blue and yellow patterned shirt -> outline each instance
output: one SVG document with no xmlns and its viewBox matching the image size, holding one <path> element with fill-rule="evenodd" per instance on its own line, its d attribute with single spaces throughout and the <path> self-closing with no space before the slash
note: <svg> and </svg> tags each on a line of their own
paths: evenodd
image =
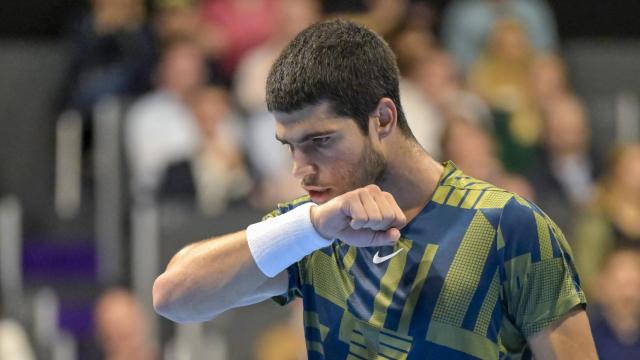
<svg viewBox="0 0 640 360">
<path fill-rule="evenodd" d="M 508 359 L 531 358 L 526 338 L 541 330 L 576 306 L 587 304 L 573 262 L 570 248 L 560 230 L 536 205 L 516 195 L 465 175 L 448 161 L 432 198 L 420 213 L 401 230 L 402 237 L 395 246 L 356 248 L 337 240 L 329 247 L 316 251 L 289 267 L 289 289 L 286 295 L 273 298 L 282 305 L 299 296 L 303 299 L 305 333 L 309 359 Z M 290 203 L 282 204 L 265 218 L 282 214 L 309 200 L 304 197 Z M 388 260 L 377 264 L 373 263 L 374 254 L 389 255 L 402 248 L 400 252 Z"/>
</svg>

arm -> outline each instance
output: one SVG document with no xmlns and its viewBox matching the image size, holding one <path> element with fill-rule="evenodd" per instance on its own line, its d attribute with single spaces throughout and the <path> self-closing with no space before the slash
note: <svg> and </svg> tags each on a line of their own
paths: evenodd
<svg viewBox="0 0 640 360">
<path fill-rule="evenodd" d="M 178 322 L 203 321 L 208 320 L 231 308 L 253 304 L 286 292 L 288 285 L 288 277 L 286 271 L 270 279 L 260 271 L 251 254 L 247 243 L 245 230 L 188 245 L 176 254 L 169 263 L 164 273 L 159 276 L 154 283 L 153 292 L 154 307 L 159 314 Z"/>
<path fill-rule="evenodd" d="M 328 239 L 339 238 L 354 246 L 374 246 L 394 244 L 400 236 L 400 229 L 407 221 L 391 194 L 383 192 L 376 186 L 368 186 L 339 196 L 323 205 L 307 207 L 303 205 L 287 213 L 251 226 L 245 231 L 203 241 L 185 247 L 172 258 L 165 272 L 156 279 L 153 290 L 154 307 L 158 313 L 174 321 L 183 322 L 208 320 L 231 308 L 255 303 L 276 295 L 284 294 L 288 289 L 288 275 L 285 269 L 313 251 L 331 244 Z M 299 227 L 302 222 L 305 229 Z"/>
<path fill-rule="evenodd" d="M 528 338 L 528 342 L 536 359 L 598 359 L 588 319 L 585 311 L 580 308 L 574 308 L 573 310 L 547 328 Z"/>
</svg>

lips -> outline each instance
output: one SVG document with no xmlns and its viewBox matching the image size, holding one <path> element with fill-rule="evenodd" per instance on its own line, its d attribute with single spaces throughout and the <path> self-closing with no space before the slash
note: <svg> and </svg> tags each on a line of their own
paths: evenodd
<svg viewBox="0 0 640 360">
<path fill-rule="evenodd" d="M 318 203 L 322 203 L 328 200 L 330 191 L 329 188 L 324 188 L 312 186 L 305 186 L 304 188 L 306 192 L 307 191 L 313 202 Z"/>
</svg>

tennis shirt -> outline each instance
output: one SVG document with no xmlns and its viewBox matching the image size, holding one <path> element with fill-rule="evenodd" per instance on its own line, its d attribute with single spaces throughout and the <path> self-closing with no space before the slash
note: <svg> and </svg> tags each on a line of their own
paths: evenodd
<svg viewBox="0 0 640 360">
<path fill-rule="evenodd" d="M 534 204 L 512 193 L 465 175 L 451 162 L 447 162 L 431 201 L 401 230 L 402 238 L 393 246 L 357 248 L 338 240 L 325 248 L 313 252 L 288 268 L 289 282 L 287 293 L 273 299 L 283 305 L 300 296 L 303 300 L 305 336 L 309 359 L 527 359 L 533 357 L 525 339 L 540 331 L 575 307 L 587 305 L 573 261 L 571 250 L 561 231 L 550 218 Z M 280 205 L 264 219 L 280 215 L 311 199 L 307 196 Z"/>
</svg>

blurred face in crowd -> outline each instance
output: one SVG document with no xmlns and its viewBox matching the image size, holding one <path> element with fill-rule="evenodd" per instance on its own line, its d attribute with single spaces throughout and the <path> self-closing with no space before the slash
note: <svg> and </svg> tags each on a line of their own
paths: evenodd
<svg viewBox="0 0 640 360">
<path fill-rule="evenodd" d="M 206 74 L 204 57 L 202 52 L 194 43 L 187 41 L 182 41 L 169 46 L 163 55 L 159 68 L 160 86 L 176 93 L 180 96 L 184 96 L 190 91 L 199 86 L 204 80 Z"/>
<path fill-rule="evenodd" d="M 408 77 L 417 78 L 419 68 L 429 56 L 433 50 L 433 39 L 430 34 L 422 29 L 412 29 L 410 28 L 395 36 L 393 40 L 393 48 L 396 55 L 400 71 Z"/>
<path fill-rule="evenodd" d="M 448 55 L 441 51 L 432 51 L 421 63 L 417 65 L 415 72 L 415 77 L 427 97 L 438 106 L 444 106 L 452 93 L 457 89 L 458 85 L 456 69 L 453 59 Z"/>
<path fill-rule="evenodd" d="M 207 87 L 198 91 L 193 100 L 193 112 L 206 138 L 211 139 L 215 138 L 218 127 L 230 110 L 230 107 L 228 95 L 225 89 L 218 87 Z"/>
<path fill-rule="evenodd" d="M 492 173 L 496 168 L 497 160 L 494 155 L 495 151 L 493 142 L 488 133 L 478 126 L 474 125 L 463 119 L 453 118 L 449 122 L 443 140 L 443 149 L 446 157 L 458 165 L 460 169 L 471 176 L 476 177 L 482 180 L 487 180 L 493 175 Z"/>
<path fill-rule="evenodd" d="M 565 69 L 561 59 L 555 55 L 538 55 L 534 60 L 531 71 L 531 80 L 532 90 L 539 102 L 543 105 L 557 97 L 563 95 L 567 92 L 567 82 Z"/>
<path fill-rule="evenodd" d="M 589 129 L 586 118 L 585 110 L 578 100 L 572 97 L 562 97 L 551 102 L 548 107 L 545 115 L 545 141 L 548 149 L 551 153 L 559 155 L 569 155 L 579 153 L 585 151 L 587 147 L 590 135 Z"/>
<path fill-rule="evenodd" d="M 600 302 L 605 306 L 607 310 L 634 317 L 640 316 L 640 258 L 637 251 L 627 250 L 618 251 L 611 255 L 599 278 L 599 289 L 598 293 Z"/>
<path fill-rule="evenodd" d="M 298 33 L 317 21 L 321 19 L 320 6 L 317 0 L 280 0 L 277 5 L 277 20 L 275 23 L 275 28 L 276 36 L 282 40 L 287 42 L 294 38 Z"/>
<path fill-rule="evenodd" d="M 199 29 L 198 15 L 195 7 L 188 5 L 184 5 L 182 6 L 167 6 L 159 9 L 154 17 L 156 28 L 156 30 L 162 39 L 167 39 L 178 36 L 193 36 L 197 34 Z"/>
<path fill-rule="evenodd" d="M 502 59 L 514 61 L 521 60 L 529 56 L 531 52 L 531 48 L 529 43 L 528 36 L 520 23 L 514 20 L 509 19 L 505 19 L 496 23 L 495 27 L 490 35 L 489 44 L 489 50 L 491 54 Z"/>
<path fill-rule="evenodd" d="M 365 136 L 353 119 L 336 116 L 325 101 L 317 105 L 312 105 L 291 113 L 275 112 L 276 122 L 276 138 L 290 148 L 293 161 L 293 175 L 300 180 L 303 187 L 309 194 L 315 203 L 322 204 L 341 194 L 382 180 L 386 167 L 386 160 L 381 152 L 373 147 L 371 135 Z M 376 133 L 374 128 L 370 120 L 370 134 Z"/>
<path fill-rule="evenodd" d="M 95 311 L 96 327 L 102 347 L 107 355 L 129 356 L 132 358 L 137 358 L 150 350 L 150 345 L 148 341 L 148 335 L 147 323 L 141 308 L 132 295 L 125 290 L 122 289 L 108 290 L 99 300 L 96 306 Z"/>
</svg>

